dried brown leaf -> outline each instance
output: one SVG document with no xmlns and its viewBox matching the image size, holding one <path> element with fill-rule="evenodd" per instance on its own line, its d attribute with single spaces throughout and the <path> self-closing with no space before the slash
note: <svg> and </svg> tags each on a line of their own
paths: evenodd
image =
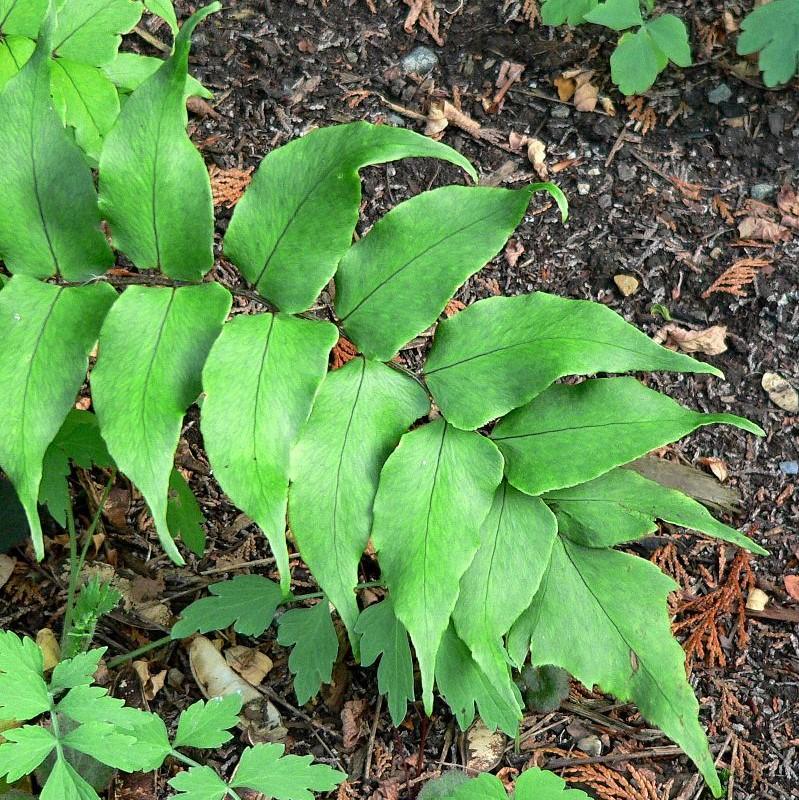
<svg viewBox="0 0 799 800">
<path fill-rule="evenodd" d="M 743 239 L 753 239 L 772 243 L 776 243 L 789 240 L 792 235 L 790 229 L 778 223 L 758 217 L 749 216 L 742 219 L 738 224 L 739 236 Z"/>
<path fill-rule="evenodd" d="M 659 330 L 654 339 L 672 349 L 678 349 L 685 353 L 704 353 L 710 355 L 715 355 L 725 352 L 727 348 L 725 340 L 727 333 L 727 326 L 715 326 L 702 330 L 685 330 L 671 322 Z"/>
</svg>

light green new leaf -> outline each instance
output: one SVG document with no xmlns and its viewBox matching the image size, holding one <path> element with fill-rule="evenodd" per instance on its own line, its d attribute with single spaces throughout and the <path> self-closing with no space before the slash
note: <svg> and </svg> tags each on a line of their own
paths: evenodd
<svg viewBox="0 0 799 800">
<path fill-rule="evenodd" d="M 206 395 L 202 406 L 201 425 L 205 446 L 217 480 L 230 499 L 258 524 L 267 537 L 277 562 L 285 595 L 291 584 L 285 536 L 290 454 L 302 426 L 308 420 L 316 393 L 327 371 L 328 356 L 338 337 L 336 327 L 326 322 L 307 320 L 280 314 L 261 314 L 254 316 L 237 316 L 225 325 L 209 356 L 203 372 L 203 387 Z"/>
<path fill-rule="evenodd" d="M 259 292 L 285 312 L 293 313 L 308 309 L 335 272 L 339 262 L 351 245 L 361 200 L 359 170 L 366 166 L 409 157 L 430 157 L 439 158 L 460 166 L 476 179 L 476 174 L 469 161 L 452 149 L 419 134 L 403 129 L 357 122 L 317 130 L 270 153 L 264 158 L 250 185 L 237 205 L 224 240 L 225 253 Z"/>
<path fill-rule="evenodd" d="M 33 718 L 50 709 L 51 699 L 43 677 L 43 661 L 41 651 L 36 643 L 28 637 L 21 638 L 11 631 L 0 631 L 0 720 L 13 720 L 24 721 Z"/>
<path fill-rule="evenodd" d="M 508 794 L 503 783 L 495 776 L 489 773 L 482 773 L 458 786 L 454 790 L 451 794 L 447 796 L 447 800 L 508 800 Z"/>
<path fill-rule="evenodd" d="M 503 638 L 517 618 L 530 606 L 546 567 L 557 531 L 556 518 L 541 499 L 522 494 L 504 481 L 497 489 L 491 509 L 480 530 L 480 546 L 471 564 L 461 579 L 459 599 L 452 615 L 457 634 L 470 649 L 475 660 L 495 686 L 500 686 L 507 673 L 507 657 L 503 644 Z M 505 699 L 512 703 L 513 695 Z"/>
<path fill-rule="evenodd" d="M 172 0 L 144 0 L 144 5 L 149 11 L 167 22 L 174 35 L 178 30 L 177 18 Z"/>
<path fill-rule="evenodd" d="M 704 533 L 709 536 L 729 542 L 760 555 L 768 555 L 768 552 L 740 532 L 716 520 L 703 505 L 680 492 L 665 487 L 642 476 L 630 469 L 614 469 L 592 481 L 546 494 L 543 499 L 557 514 L 560 531 L 579 544 L 590 547 L 610 547 L 641 538 L 657 530 L 656 519 Z"/>
<path fill-rule="evenodd" d="M 70 502 L 68 478 L 71 469 L 70 462 L 87 469 L 94 465 L 102 467 L 112 467 L 113 462 L 101 437 L 97 420 L 95 414 L 73 408 L 67 416 L 61 428 L 46 452 L 44 459 L 38 501 L 40 505 L 45 505 L 51 515 L 62 527 L 66 527 L 67 512 Z"/>
<path fill-rule="evenodd" d="M 164 63 L 162 59 L 126 52 L 119 52 L 114 61 L 102 67 L 103 72 L 117 87 L 121 93 L 131 93 L 162 67 Z M 184 97 L 196 96 L 211 99 L 214 95 L 193 77 L 188 75 L 184 91 Z"/>
<path fill-rule="evenodd" d="M 203 554 L 205 547 L 205 533 L 203 529 L 205 518 L 194 494 L 183 476 L 176 468 L 170 472 L 167 511 L 167 526 L 173 537 L 181 539 L 189 550 L 200 558 Z"/>
<path fill-rule="evenodd" d="M 312 764 L 312 756 L 284 755 L 284 745 L 271 743 L 258 745 L 244 750 L 231 783 L 231 787 L 253 789 L 275 800 L 314 800 L 314 792 L 331 792 L 346 778 L 346 774 L 322 764 Z"/>
<path fill-rule="evenodd" d="M 143 9 L 140 0 L 63 0 L 58 10 L 58 20 L 53 40 L 53 52 L 57 56 L 96 66 L 100 66 L 114 60 L 121 41 L 121 35 L 129 32 L 139 22 Z"/>
<path fill-rule="evenodd" d="M 93 66 L 65 59 L 55 59 L 52 63 L 51 88 L 54 105 L 64 125 L 74 128 L 76 142 L 95 164 L 99 161 L 104 137 L 113 126 L 119 114 L 120 108 L 118 94 L 113 84 L 101 70 Z"/>
<path fill-rule="evenodd" d="M 20 36 L 36 38 L 38 35 L 47 10 L 48 0 L 0 0 L 0 32 L 5 36 Z"/>
<path fill-rule="evenodd" d="M 425 707 L 428 714 L 432 711 L 434 670 L 439 646 L 457 600 L 460 580 L 478 550 L 480 527 L 488 513 L 502 476 L 502 457 L 490 441 L 476 433 L 459 431 L 440 419 L 404 435 L 383 468 L 375 501 L 372 537 L 384 578 L 389 588 L 396 613 L 412 639 L 420 666 Z"/>
<path fill-rule="evenodd" d="M 49 775 L 40 795 L 40 800 L 99 800 L 99 797 L 95 791 L 62 756 L 58 756 L 54 766 Z"/>
<path fill-rule="evenodd" d="M 68 280 L 80 281 L 105 271 L 113 262 L 113 256 L 100 229 L 100 216 L 91 172 L 81 152 L 71 139 L 53 107 L 50 95 L 50 61 L 51 19 L 41 34 L 36 50 L 21 72 L 7 83 L 0 97 L 0 172 L 3 176 L 3 190 L 0 194 L 0 256 L 10 271 L 43 278 L 58 273 Z"/>
<path fill-rule="evenodd" d="M 692 65 L 692 60 L 688 32 L 682 20 L 671 14 L 665 14 L 646 22 L 646 30 L 655 44 L 671 62 L 681 67 L 686 67 Z"/>
<path fill-rule="evenodd" d="M 772 2 L 755 7 L 744 19 L 741 24 L 742 31 L 737 44 L 737 52 L 742 55 L 748 55 L 759 51 L 758 61 L 765 85 L 772 87 L 789 82 L 799 70 L 799 4 L 794 0 L 772 0 Z"/>
<path fill-rule="evenodd" d="M 566 23 L 573 26 L 581 25 L 585 20 L 585 15 L 598 5 L 599 0 L 544 0 L 541 9 L 542 21 L 544 25 L 557 26 Z"/>
<path fill-rule="evenodd" d="M 233 737 L 229 730 L 239 723 L 238 715 L 242 705 L 241 695 L 233 694 L 225 697 L 217 697 L 206 702 L 198 701 L 181 712 L 173 744 L 175 748 L 188 747 L 210 749 L 218 748 Z"/>
<path fill-rule="evenodd" d="M 70 731 L 60 739 L 64 746 L 85 754 L 108 766 L 128 772 L 138 771 L 142 766 L 135 749 L 136 741 L 135 737 L 121 731 L 113 724 L 102 722 L 88 722 Z"/>
<path fill-rule="evenodd" d="M 446 420 L 460 428 L 475 429 L 529 401 L 557 379 L 565 376 L 600 372 L 659 371 L 699 372 L 722 375 L 716 368 L 660 346 L 609 308 L 600 304 L 537 292 L 516 297 L 495 297 L 479 301 L 453 317 L 440 323 L 424 371 L 427 383 Z"/>
<path fill-rule="evenodd" d="M 176 39 L 174 53 L 155 74 L 134 91 L 125 104 L 115 126 L 106 138 L 99 165 L 100 207 L 109 224 L 115 245 L 140 268 L 158 268 L 173 279 L 198 281 L 213 264 L 213 234 L 214 224 L 210 180 L 203 159 L 186 133 L 187 115 L 184 99 L 191 36 L 198 22 L 222 6 L 216 2 L 198 11 L 185 23 Z"/>
<path fill-rule="evenodd" d="M 491 436 L 505 456 L 508 481 L 524 492 L 534 495 L 586 482 L 661 446 L 671 443 L 704 425 L 715 424 L 730 424 L 757 435 L 764 435 L 760 427 L 740 417 L 725 413 L 705 414 L 681 406 L 670 398 L 646 387 L 633 377 L 588 380 L 576 385 L 554 384 L 528 404 L 512 412 L 498 423 Z"/>
<path fill-rule="evenodd" d="M 644 21 L 640 10 L 640 0 L 606 0 L 598 5 L 588 13 L 584 15 L 584 21 L 600 25 L 618 31 L 622 31 L 629 28 L 642 25 Z"/>
<path fill-rule="evenodd" d="M 134 740 L 133 744 L 128 746 L 128 757 L 131 764 L 135 764 L 134 771 L 149 772 L 159 768 L 165 759 L 172 751 L 166 727 L 162 719 L 155 714 L 128 707 L 124 707 L 117 712 L 114 722 L 120 731 L 131 736 Z"/>
<path fill-rule="evenodd" d="M 10 784 L 31 773 L 38 767 L 56 746 L 56 739 L 50 731 L 40 726 L 27 725 L 20 728 L 16 728 L 4 731 L 2 737 L 6 741 L 0 745 L 0 777 L 5 777 L 6 781 Z"/>
<path fill-rule="evenodd" d="M 107 688 L 93 685 L 79 685 L 69 690 L 59 702 L 56 707 L 56 712 L 66 716 L 78 723 L 93 722 L 111 722 L 122 725 L 125 717 L 125 712 L 133 709 L 125 709 L 123 700 L 107 695 Z"/>
<path fill-rule="evenodd" d="M 45 454 L 67 416 L 85 376 L 89 354 L 94 346 L 103 320 L 116 297 L 114 290 L 106 284 L 78 287 L 62 287 L 41 283 L 24 275 L 16 275 L 0 294 L 0 337 L 5 345 L 0 350 L 0 383 L 3 387 L 4 424 L 0 430 L 0 465 L 14 485 L 27 516 L 37 556 L 43 558 L 43 540 L 37 504 Z"/>
<path fill-rule="evenodd" d="M 533 604 L 515 624 L 507 642 L 514 660 L 520 663 L 531 649 L 533 665 L 551 664 L 562 667 L 589 688 L 595 685 L 623 701 L 635 701 L 644 717 L 655 724 L 680 745 L 699 768 L 717 797 L 721 790 L 704 733 L 698 721 L 698 703 L 686 678 L 684 651 L 671 634 L 666 596 L 678 586 L 654 565 L 638 557 L 608 549 L 586 548 L 559 537 L 552 551 L 552 559 Z"/>
<path fill-rule="evenodd" d="M 171 288 L 131 286 L 121 296 L 108 316 L 101 332 L 99 356 L 91 377 L 92 395 L 102 434 L 117 465 L 139 488 L 149 505 L 162 546 L 176 563 L 184 564 L 166 522 L 169 478 L 185 412 L 201 392 L 201 368 L 231 306 L 231 295 L 220 284 L 212 283 L 191 287 Z"/>
<path fill-rule="evenodd" d="M 372 507 L 382 465 L 403 434 L 414 421 L 428 413 L 429 403 L 426 394 L 417 382 L 387 366 L 358 357 L 327 375 L 322 384 L 309 419 L 291 456 L 292 481 L 289 492 L 289 517 L 291 529 L 304 560 L 344 621 L 357 654 L 357 638 L 351 635 L 359 612 L 354 591 L 358 578 L 358 564 L 368 542 L 372 521 Z"/>
<path fill-rule="evenodd" d="M 228 787 L 215 770 L 207 766 L 196 766 L 179 773 L 167 781 L 169 785 L 178 792 L 177 800 L 222 800 L 228 796 Z"/>
<path fill-rule="evenodd" d="M 440 693 L 454 713 L 461 729 L 465 731 L 474 719 L 476 706 L 482 720 L 489 729 L 500 729 L 510 736 L 516 735 L 522 714 L 521 710 L 522 700 L 508 670 L 499 685 L 485 674 L 474 660 L 467 646 L 459 639 L 451 624 L 444 633 L 435 666 L 435 678 Z"/>
<path fill-rule="evenodd" d="M 181 612 L 181 619 L 173 626 L 171 634 L 174 639 L 186 638 L 196 632 L 204 633 L 228 628 L 232 625 L 237 632 L 247 636 L 260 637 L 272 621 L 276 610 L 282 599 L 280 587 L 272 581 L 259 575 L 239 575 L 232 579 L 209 586 L 210 595 L 191 604 Z"/>
<path fill-rule="evenodd" d="M 483 267 L 503 246 L 524 215 L 531 195 L 531 189 L 509 190 L 493 187 L 447 186 L 412 197 L 391 210 L 343 256 L 336 275 L 335 310 L 349 337 L 367 357 L 388 362 L 405 343 L 434 323 L 458 287 L 471 275 Z"/>
<path fill-rule="evenodd" d="M 317 694 L 322 684 L 331 682 L 332 669 L 338 653 L 338 638 L 331 618 L 328 601 L 324 598 L 311 608 L 295 608 L 283 614 L 279 621 L 277 642 L 284 646 L 293 646 L 288 662 L 289 668 L 294 676 L 294 689 L 300 707 Z"/>
<path fill-rule="evenodd" d="M 628 95 L 641 94 L 647 91 L 654 83 L 657 77 L 668 65 L 668 58 L 656 44 L 644 26 L 637 31 L 625 33 L 620 39 L 610 59 L 612 80 L 623 94 Z"/>
<path fill-rule="evenodd" d="M 590 796 L 580 790 L 568 788 L 565 780 L 552 772 L 534 767 L 525 771 L 516 779 L 514 800 L 590 800 Z"/>
<path fill-rule="evenodd" d="M 54 668 L 50 682 L 50 690 L 52 694 L 79 686 L 92 684 L 101 659 L 105 653 L 107 648 L 101 647 L 77 655 L 73 658 L 61 661 Z"/>
<path fill-rule="evenodd" d="M 2 36 L 0 40 L 0 91 L 4 88 L 8 81 L 17 74 L 28 61 L 35 50 L 36 44 L 33 40 L 22 36 Z"/>
<path fill-rule="evenodd" d="M 360 664 L 365 667 L 371 666 L 380 656 L 380 662 L 377 673 L 379 692 L 387 696 L 390 715 L 395 726 L 400 726 L 406 715 L 407 703 L 414 700 L 414 677 L 412 657 L 407 633 L 403 625 L 396 617 L 390 600 L 386 599 L 367 608 L 361 613 L 355 626 L 355 633 L 360 636 Z"/>
</svg>

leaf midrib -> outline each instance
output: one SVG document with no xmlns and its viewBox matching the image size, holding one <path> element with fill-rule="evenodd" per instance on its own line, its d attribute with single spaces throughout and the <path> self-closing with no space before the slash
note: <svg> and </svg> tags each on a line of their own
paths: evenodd
<svg viewBox="0 0 799 800">
<path fill-rule="evenodd" d="M 556 433 L 569 433 L 582 430 L 599 429 L 607 427 L 642 425 L 681 423 L 685 422 L 684 418 L 678 419 L 637 420 L 623 421 L 616 421 L 601 423 L 581 425 L 575 425 L 563 428 L 557 428 L 504 436 L 491 435 L 492 441 L 502 441 L 546 435 Z"/>
<path fill-rule="evenodd" d="M 69 34 L 56 45 L 52 48 L 52 52 L 56 53 L 61 47 L 95 18 L 99 16 L 104 11 L 108 9 L 116 0 L 109 0 L 102 8 L 98 9 L 87 17 L 75 27 L 71 30 Z M 118 36 L 120 34 L 114 33 L 110 35 Z"/>
</svg>

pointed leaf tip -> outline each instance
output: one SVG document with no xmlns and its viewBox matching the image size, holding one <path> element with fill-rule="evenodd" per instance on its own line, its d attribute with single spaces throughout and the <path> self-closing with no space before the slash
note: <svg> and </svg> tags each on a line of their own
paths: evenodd
<svg viewBox="0 0 799 800">
<path fill-rule="evenodd" d="M 561 214 L 561 219 L 562 223 L 567 222 L 569 215 L 569 209 L 568 200 L 564 192 L 555 184 L 550 182 L 535 183 L 529 186 L 531 193 L 542 191 L 548 192 L 555 201 Z"/>
</svg>

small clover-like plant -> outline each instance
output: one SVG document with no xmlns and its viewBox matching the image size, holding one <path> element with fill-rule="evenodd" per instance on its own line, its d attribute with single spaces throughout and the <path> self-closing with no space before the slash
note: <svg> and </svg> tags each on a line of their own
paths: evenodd
<svg viewBox="0 0 799 800">
<path fill-rule="evenodd" d="M 245 749 L 231 778 L 226 781 L 214 769 L 199 764 L 183 752 L 185 748 L 214 750 L 233 738 L 230 729 L 238 724 L 242 702 L 239 694 L 194 703 L 180 714 L 174 736 L 170 738 L 164 722 L 155 714 L 127 706 L 92 681 L 106 648 L 93 649 L 57 663 L 49 680 L 45 679 L 42 652 L 32 639 L 0 630 L 0 721 L 13 720 L 20 725 L 3 731 L 0 747 L 0 776 L 10 784 L 35 771 L 44 773 L 41 800 L 61 800 L 66 797 L 100 800 L 95 788 L 80 775 L 76 766 L 82 753 L 103 765 L 127 772 L 156 770 L 170 756 L 189 767 L 168 782 L 182 800 L 238 798 L 237 789 L 245 788 L 288 800 L 310 800 L 312 791 L 332 791 L 346 776 L 324 765 L 312 765 L 310 756 L 285 755 L 282 744 L 260 744 Z"/>
<path fill-rule="evenodd" d="M 742 55 L 758 54 L 758 63 L 766 86 L 773 87 L 790 82 L 799 72 L 799 0 L 773 0 L 773 2 L 756 6 L 744 19 L 741 24 L 741 32 L 737 45 L 737 52 Z"/>
<path fill-rule="evenodd" d="M 535 767 L 522 772 L 515 782 L 513 792 L 509 795 L 502 781 L 493 775 L 484 773 L 472 778 L 463 778 L 462 773 L 452 772 L 446 773 L 439 778 L 429 781 L 418 797 L 422 800 L 592 800 L 587 794 L 580 790 L 568 788 L 564 780 L 552 772 Z"/>
<path fill-rule="evenodd" d="M 687 67 L 692 63 L 688 32 L 682 20 L 672 14 L 663 14 L 650 18 L 642 12 L 652 12 L 654 4 L 653 0 L 603 0 L 544 0 L 541 11 L 544 24 L 551 25 L 592 23 L 622 33 L 610 60 L 612 80 L 624 95 L 640 94 L 648 90 L 670 62 L 681 67 Z"/>
<path fill-rule="evenodd" d="M 448 185 L 417 195 L 390 210 L 353 244 L 361 200 L 361 168 L 412 156 L 442 159 L 478 178 L 472 165 L 455 150 L 407 130 L 359 122 L 315 131 L 267 154 L 234 213 L 222 245 L 249 288 L 207 278 L 214 263 L 214 220 L 208 171 L 186 132 L 185 90 L 191 33 L 218 3 L 197 11 L 180 29 L 172 56 L 132 92 L 99 152 L 99 194 L 89 167 L 52 106 L 48 84 L 57 14 L 51 7 L 30 60 L 0 94 L 0 255 L 13 278 L 0 290 L 0 370 L 6 423 L 0 432 L 0 462 L 25 510 L 37 556 L 43 556 L 44 540 L 38 505 L 48 451 L 69 417 L 96 344 L 100 348 L 90 375 L 91 399 L 105 450 L 82 455 L 86 461 L 110 461 L 141 490 L 163 548 L 178 565 L 185 561 L 169 499 L 189 496 L 173 486 L 174 458 L 187 409 L 203 394 L 199 421 L 209 462 L 222 489 L 265 533 L 275 557 L 281 585 L 245 575 L 186 610 L 174 636 L 226 625 L 256 637 L 270 624 L 279 604 L 293 600 L 286 527 L 325 595 L 319 603 L 280 614 L 277 640 L 294 647 L 289 663 L 301 704 L 329 679 L 338 647 L 329 606 L 336 608 L 356 656 L 378 667 L 378 684 L 397 723 L 416 694 L 412 652 L 418 661 L 424 709 L 432 713 L 435 687 L 463 728 L 479 713 L 487 726 L 515 733 L 524 702 L 509 667 L 551 665 L 639 707 L 643 715 L 683 747 L 717 796 L 721 789 L 685 670 L 683 650 L 671 635 L 666 598 L 676 585 L 649 562 L 617 548 L 654 532 L 660 519 L 763 554 L 757 543 L 713 518 L 699 502 L 637 474 L 635 460 L 706 425 L 726 423 L 760 436 L 760 427 L 732 414 L 694 412 L 626 374 L 653 371 L 721 375 L 715 367 L 661 347 L 604 305 L 541 293 L 481 300 L 446 321 L 440 315 L 456 290 L 504 247 L 538 190 L 550 191 L 565 212 L 565 199 L 555 186 L 540 183 L 513 190 L 477 185 Z M 388 597 L 363 610 L 357 593 L 360 561 L 371 538 Z M 404 346 L 435 324 L 432 346 L 417 373 L 395 361 Z M 120 295 L 103 275 L 115 261 L 114 246 L 139 272 Z M 224 797 L 223 788 L 200 767 L 189 773 L 186 795 Z M 330 352 L 343 333 L 359 354 L 339 369 L 328 370 Z M 611 0 L 592 9 L 620 28 L 635 17 Z M 263 312 L 230 316 L 233 291 L 261 301 Z M 332 278 L 336 284 L 333 305 L 311 313 Z"/>
</svg>

